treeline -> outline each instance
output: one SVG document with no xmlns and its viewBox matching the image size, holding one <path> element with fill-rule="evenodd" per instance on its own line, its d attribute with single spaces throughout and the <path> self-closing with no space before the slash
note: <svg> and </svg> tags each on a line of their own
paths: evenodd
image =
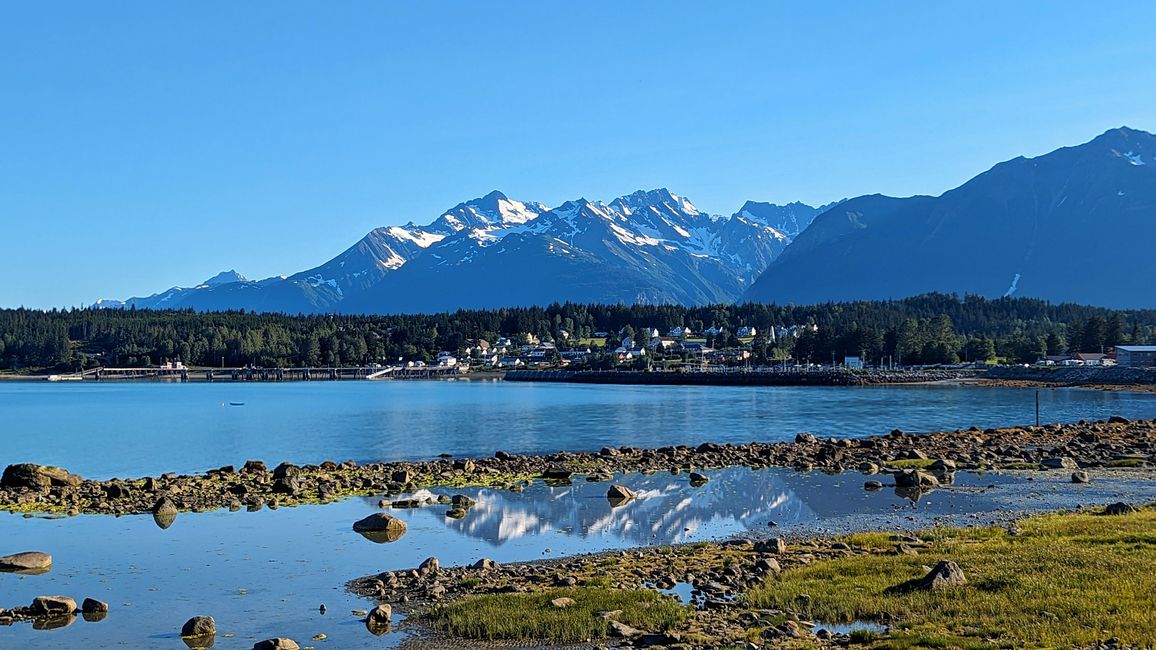
<svg viewBox="0 0 1156 650">
<path fill-rule="evenodd" d="M 872 363 L 888 358 L 902 364 L 945 363 L 1001 357 L 1016 362 L 1032 362 L 1046 354 L 1099 350 L 1115 344 L 1152 342 L 1156 337 L 1156 310 L 1114 310 L 1021 298 L 987 299 L 976 296 L 930 294 L 896 301 L 866 301 L 805 306 L 752 304 L 695 307 L 569 304 L 420 315 L 346 316 L 297 316 L 259 313 L 80 309 L 43 311 L 23 309 L 0 310 L 0 369 L 39 369 L 70 370 L 98 366 L 146 366 L 172 360 L 203 366 L 330 366 L 434 359 L 441 350 L 461 350 L 470 340 L 483 339 L 493 343 L 502 335 L 520 342 L 531 336 L 565 345 L 561 332 L 569 333 L 569 344 L 587 341 L 599 332 L 608 332 L 616 345 L 619 331 L 655 328 L 664 334 L 678 325 L 699 333 L 714 326 L 726 331 L 707 342 L 716 347 L 748 347 L 757 362 L 787 359 L 823 363 L 852 354 Z M 734 334 L 744 325 L 758 330 L 754 341 L 739 341 Z M 771 329 L 794 326 L 799 336 L 771 337 Z"/>
</svg>

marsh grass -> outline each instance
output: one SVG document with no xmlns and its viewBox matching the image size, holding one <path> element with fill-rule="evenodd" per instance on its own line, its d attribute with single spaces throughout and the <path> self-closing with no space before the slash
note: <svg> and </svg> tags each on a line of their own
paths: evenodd
<svg viewBox="0 0 1156 650">
<path fill-rule="evenodd" d="M 752 607 L 788 609 L 825 622 L 846 623 L 857 619 L 893 622 L 889 647 L 993 647 L 978 641 L 985 638 L 1016 647 L 1059 647 L 1086 646 L 1111 637 L 1136 646 L 1151 643 L 1156 635 L 1156 511 L 1150 509 L 1132 515 L 1111 517 L 1088 514 L 1050 515 L 1020 521 L 1020 534 L 1012 537 L 1002 528 L 936 529 L 921 535 L 933 545 L 918 556 L 883 554 L 858 555 L 792 568 L 747 594 Z M 946 591 L 885 595 L 886 588 L 926 573 L 922 567 L 942 558 L 957 561 L 968 577 L 968 585 Z M 852 536 L 855 545 L 881 549 L 891 545 L 877 533 Z"/>
<path fill-rule="evenodd" d="M 937 461 L 934 459 L 901 459 L 899 460 L 892 460 L 885 463 L 886 466 L 902 469 L 924 469 L 932 465 Z"/>
<path fill-rule="evenodd" d="M 1139 458 L 1125 458 L 1110 461 L 1107 463 L 1107 467 L 1114 468 L 1137 468 L 1146 466 L 1147 462 L 1143 459 Z"/>
<path fill-rule="evenodd" d="M 622 610 L 617 620 L 633 627 L 652 632 L 667 630 L 686 619 L 690 611 L 674 599 L 650 590 L 625 591 L 596 587 L 578 587 L 552 590 L 530 594 L 494 594 L 469 597 L 432 608 L 427 615 L 431 627 L 458 637 L 483 640 L 504 640 L 543 641 L 555 643 L 573 643 L 605 638 L 608 634 L 609 622 L 598 616 L 597 612 Z M 562 609 L 553 607 L 549 601 L 562 597 L 572 598 L 576 604 Z"/>
</svg>

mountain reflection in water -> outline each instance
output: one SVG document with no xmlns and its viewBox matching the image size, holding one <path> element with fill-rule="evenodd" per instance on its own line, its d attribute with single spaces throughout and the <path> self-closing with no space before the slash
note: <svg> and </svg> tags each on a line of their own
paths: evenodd
<svg viewBox="0 0 1156 650">
<path fill-rule="evenodd" d="M 579 477 L 569 485 L 549 486 L 538 482 L 521 493 L 487 488 L 457 491 L 437 489 L 417 491 L 416 498 L 465 493 L 478 502 L 462 520 L 445 518 L 446 526 L 495 546 L 526 536 L 559 532 L 583 538 L 609 536 L 637 545 L 678 543 L 712 537 L 736 534 L 775 522 L 780 526 L 817 520 L 825 510 L 842 510 L 848 495 L 829 481 L 823 490 L 806 489 L 806 475 L 780 471 L 752 471 L 744 467 L 711 472 L 709 483 L 694 488 L 685 475 L 658 474 L 650 475 L 633 474 L 616 478 L 614 482 L 588 482 Z M 635 491 L 638 497 L 616 506 L 605 496 L 610 484 L 621 484 Z M 446 507 L 432 504 L 421 509 L 424 516 L 444 518 Z M 857 484 L 856 492 L 862 492 L 861 484 Z"/>
</svg>

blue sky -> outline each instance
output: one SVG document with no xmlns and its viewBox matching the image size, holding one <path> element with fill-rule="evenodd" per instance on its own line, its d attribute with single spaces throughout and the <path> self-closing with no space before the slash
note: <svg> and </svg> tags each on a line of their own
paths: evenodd
<svg viewBox="0 0 1156 650">
<path fill-rule="evenodd" d="M 709 212 L 731 214 L 746 200 L 825 202 L 862 193 L 939 194 L 1004 159 L 1083 142 L 1116 125 L 1156 131 L 1156 3 L 1014 2 L 853 3 L 553 2 L 124 2 L 0 3 L 0 273 L 0 305 L 45 307 L 87 304 L 100 297 L 139 295 L 197 282 L 229 267 L 255 278 L 294 272 L 325 262 L 376 226 L 433 220 L 442 210 L 493 189 L 552 205 L 577 197 L 608 199 L 641 188 L 668 187 Z"/>
</svg>

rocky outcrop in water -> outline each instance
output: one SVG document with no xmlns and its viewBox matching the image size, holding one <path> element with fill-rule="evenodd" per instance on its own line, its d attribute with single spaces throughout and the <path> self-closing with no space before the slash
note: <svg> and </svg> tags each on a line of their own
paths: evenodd
<svg viewBox="0 0 1156 650">
<path fill-rule="evenodd" d="M 0 571 L 11 572 L 40 571 L 46 571 L 50 569 L 52 565 L 52 556 L 46 553 L 32 551 L 30 552 L 22 552 L 0 557 Z"/>
</svg>

